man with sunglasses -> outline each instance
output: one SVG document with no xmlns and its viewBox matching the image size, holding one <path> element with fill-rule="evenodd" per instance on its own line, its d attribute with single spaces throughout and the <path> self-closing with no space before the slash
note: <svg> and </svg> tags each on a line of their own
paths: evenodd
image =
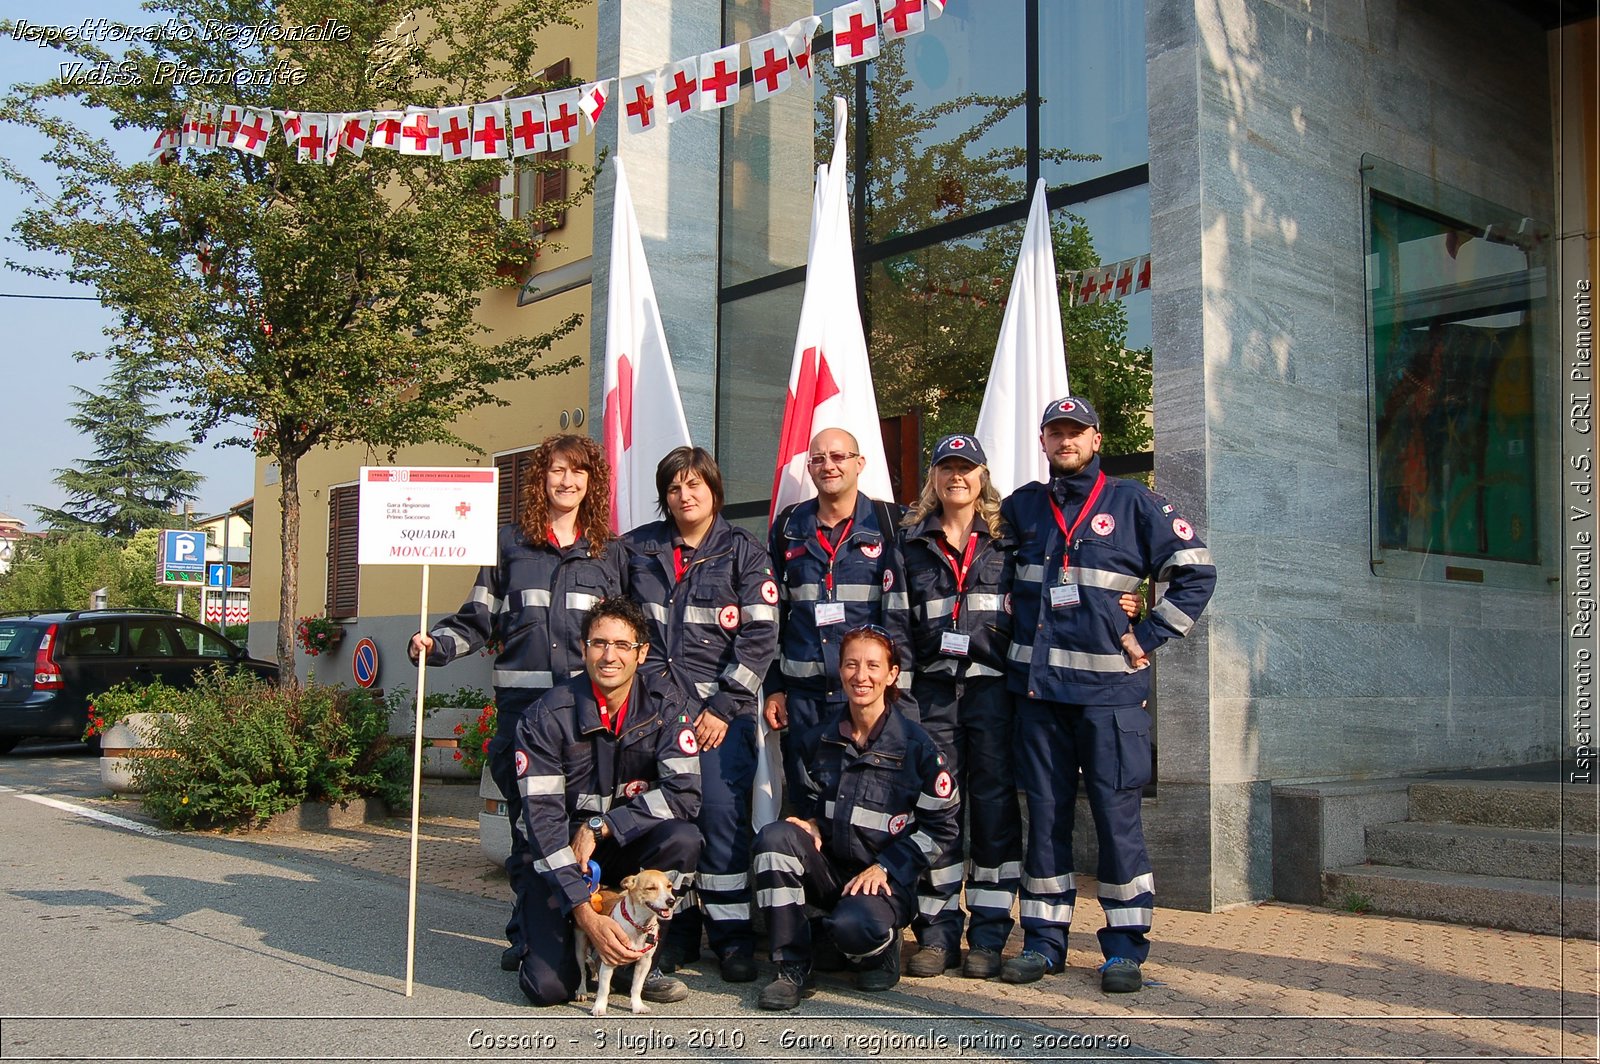
<svg viewBox="0 0 1600 1064">
<path fill-rule="evenodd" d="M 788 507 L 775 518 L 768 538 L 779 600 L 780 632 L 779 656 L 766 675 L 764 717 L 772 729 L 786 729 L 782 741 L 785 779 L 792 779 L 798 769 L 794 739 L 843 706 L 847 698 L 840 677 L 839 643 L 845 632 L 873 623 L 887 630 L 897 649 L 900 693 L 909 696 L 912 672 L 910 618 L 904 566 L 895 528 L 896 513 L 888 503 L 871 499 L 857 490 L 858 479 L 866 463 L 853 434 L 831 427 L 818 433 L 811 442 L 807 468 L 818 497 Z M 908 697 L 903 703 L 910 718 L 917 718 Z"/>
<path fill-rule="evenodd" d="M 518 975 L 524 994 L 537 1006 L 571 1001 L 582 978 L 573 953 L 573 924 L 580 924 L 604 960 L 620 967 L 638 958 L 617 924 L 588 905 L 591 892 L 583 877 L 592 857 L 610 885 L 645 867 L 665 871 L 678 887 L 696 871 L 703 841 L 694 821 L 701 802 L 701 771 L 693 708 L 670 679 L 638 670 L 648 654 L 648 621 L 638 604 L 621 597 L 607 597 L 590 609 L 583 623 L 585 673 L 555 685 L 530 709 L 516 731 L 515 772 L 531 844 L 531 874 L 522 876 L 519 904 L 528 945 Z M 683 1000 L 689 991 L 681 981 L 653 971 L 642 989 L 645 1000 L 670 1003 Z"/>
</svg>

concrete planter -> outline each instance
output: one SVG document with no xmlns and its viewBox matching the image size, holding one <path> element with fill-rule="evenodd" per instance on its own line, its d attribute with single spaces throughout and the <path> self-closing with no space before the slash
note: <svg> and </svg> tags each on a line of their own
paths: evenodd
<svg viewBox="0 0 1600 1064">
<path fill-rule="evenodd" d="M 471 725 L 482 711 L 480 707 L 443 707 L 432 710 L 424 717 L 423 736 L 426 741 L 423 753 L 422 773 L 426 778 L 466 780 L 471 778 L 469 770 L 455 756 L 460 746 L 460 738 L 455 730 L 458 725 Z"/>
<path fill-rule="evenodd" d="M 175 715 L 166 713 L 132 713 L 108 728 L 101 738 L 100 778 L 103 784 L 114 793 L 123 794 L 143 793 L 135 778 L 135 758 L 157 756 L 173 756 L 173 751 L 153 746 L 155 725 L 158 721 L 171 722 Z"/>
<path fill-rule="evenodd" d="M 502 795 L 490 775 L 489 769 L 486 764 L 481 772 L 479 794 L 483 801 L 483 805 L 478 814 L 479 823 L 480 847 L 486 859 L 495 867 L 502 867 L 510 855 L 511 845 L 510 828 Z"/>
</svg>

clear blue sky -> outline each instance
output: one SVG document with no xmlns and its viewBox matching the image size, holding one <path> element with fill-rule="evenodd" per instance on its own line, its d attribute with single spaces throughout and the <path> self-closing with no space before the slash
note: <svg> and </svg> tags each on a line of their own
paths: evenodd
<svg viewBox="0 0 1600 1064">
<path fill-rule="evenodd" d="M 0 298 L 0 424 L 3 428 L 0 468 L 0 510 L 40 528 L 34 505 L 60 506 L 66 496 L 52 481 L 57 471 L 94 455 L 94 441 L 67 424 L 78 387 L 97 391 L 108 367 L 106 360 L 76 362 L 73 352 L 101 350 L 105 344 L 101 331 L 113 317 L 96 302 L 6 298 Z M 205 477 L 195 508 L 206 514 L 220 512 L 253 492 L 253 457 L 243 448 L 218 448 L 206 443 L 196 445 L 187 466 Z M 0 0 L 0 15 L 44 25 L 75 25 L 92 16 L 139 24 L 159 21 L 130 0 L 60 0 L 46 5 L 35 0 Z M 40 81 L 55 74 L 61 53 L 6 36 L 0 38 L 0 83 Z M 18 245 L 10 228 L 26 204 L 21 189 L 0 181 L 0 261 L 44 261 Z M 43 140 L 10 126 L 0 126 L 0 153 L 40 177 L 51 172 L 38 158 L 46 146 Z M 96 295 L 92 289 L 39 279 L 5 268 L 0 273 L 0 294 Z M 145 134 L 113 131 L 100 115 L 77 108 L 71 117 L 107 138 L 128 159 L 144 158 L 148 146 Z M 183 425 L 172 424 L 170 437 L 182 436 Z"/>
</svg>

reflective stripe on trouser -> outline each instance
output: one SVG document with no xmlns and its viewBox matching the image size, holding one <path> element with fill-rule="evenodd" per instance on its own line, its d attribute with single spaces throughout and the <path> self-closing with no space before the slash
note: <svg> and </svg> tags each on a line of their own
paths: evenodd
<svg viewBox="0 0 1600 1064">
<path fill-rule="evenodd" d="M 572 919 L 562 911 L 562 897 L 551 890 L 545 877 L 528 869 L 520 879 L 519 909 L 527 948 L 519 972 L 519 984 L 530 1002 L 537 1005 L 563 1004 L 571 1000 L 579 988 L 579 973 L 574 952 Z M 619 884 L 622 878 L 648 867 L 671 873 L 694 873 L 702 847 L 699 830 L 688 821 L 674 819 L 657 823 L 625 846 L 610 838 L 600 841 L 593 856 L 601 865 L 607 885 Z"/>
<path fill-rule="evenodd" d="M 763 909 L 773 961 L 796 962 L 809 966 L 812 954 L 812 931 L 804 910 L 807 903 L 828 912 L 821 924 L 840 950 L 848 955 L 867 956 L 882 950 L 911 921 L 915 903 L 910 892 L 897 889 L 889 896 L 860 894 L 841 897 L 842 886 L 856 873 L 837 864 L 827 855 L 817 850 L 806 830 L 786 821 L 776 821 L 761 829 L 755 842 L 756 903 Z"/>
<path fill-rule="evenodd" d="M 523 716 L 520 712 L 502 711 L 497 717 L 496 734 L 491 740 L 488 752 L 488 763 L 491 777 L 505 802 L 511 840 L 510 853 L 505 863 L 513 898 L 512 911 L 505 928 L 505 936 L 512 947 L 522 947 L 524 940 L 520 917 L 520 880 L 526 874 L 535 874 L 524 871 L 531 860 L 530 845 L 523 825 L 523 804 L 515 770 L 515 731 Z"/>
<path fill-rule="evenodd" d="M 922 724 L 942 749 L 958 777 L 972 869 L 966 884 L 967 937 L 970 947 L 1002 950 L 1013 926 L 1012 907 L 1018 894 L 1022 853 L 1022 829 L 1013 756 L 1014 702 L 1001 677 L 961 681 L 918 675 L 913 691 L 922 713 Z M 919 881 L 919 918 L 915 926 L 920 944 L 954 950 L 959 946 L 962 923 L 961 909 L 936 909 L 933 902 L 945 894 L 929 874 Z M 933 862 L 936 869 L 961 862 L 962 845 L 960 837 L 952 848 Z M 948 890 L 959 891 L 961 883 L 958 877 Z"/>
<path fill-rule="evenodd" d="M 724 741 L 717 747 L 700 751 L 702 802 L 696 821 L 705 842 L 695 887 L 699 906 L 686 908 L 674 917 L 667 933 L 667 941 L 684 949 L 685 955 L 698 954 L 703 915 L 711 950 L 719 955 L 728 948 L 752 950 L 750 860 L 753 833 L 750 814 L 756 763 L 756 727 L 754 718 L 747 716 L 730 721 Z"/>
<path fill-rule="evenodd" d="M 1076 891 L 1072 875 L 1072 831 L 1078 772 L 1081 768 L 1100 851 L 1097 872 L 1107 924 L 1098 934 L 1103 955 L 1125 957 L 1142 964 L 1150 952 L 1147 936 L 1153 904 L 1153 881 L 1141 824 L 1142 789 L 1150 778 L 1149 716 L 1141 706 L 1078 706 L 1018 697 L 1015 745 L 1018 781 L 1027 796 L 1029 824 L 1020 907 L 1025 949 L 1041 952 L 1061 969 Z"/>
</svg>

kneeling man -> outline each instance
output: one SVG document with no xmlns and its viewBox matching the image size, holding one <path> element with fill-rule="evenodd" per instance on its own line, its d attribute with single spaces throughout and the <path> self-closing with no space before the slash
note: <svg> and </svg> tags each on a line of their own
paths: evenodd
<svg viewBox="0 0 1600 1064">
<path fill-rule="evenodd" d="M 532 1004 L 549 1005 L 573 1000 L 582 979 L 574 956 L 573 923 L 580 925 L 603 959 L 618 967 L 640 957 L 615 922 L 591 908 L 584 873 L 591 858 L 598 862 L 607 883 L 649 867 L 669 873 L 680 896 L 693 877 L 703 842 L 694 822 L 701 801 L 701 779 L 693 711 L 672 683 L 637 672 L 646 655 L 648 623 L 639 605 L 614 596 L 595 604 L 583 621 L 585 673 L 554 686 L 528 711 L 516 734 L 515 766 L 531 847 L 531 875 L 524 876 L 520 905 L 528 947 L 519 971 L 519 984 Z M 676 1002 L 688 996 L 683 982 L 652 971 L 641 996 L 652 1002 Z"/>
</svg>

